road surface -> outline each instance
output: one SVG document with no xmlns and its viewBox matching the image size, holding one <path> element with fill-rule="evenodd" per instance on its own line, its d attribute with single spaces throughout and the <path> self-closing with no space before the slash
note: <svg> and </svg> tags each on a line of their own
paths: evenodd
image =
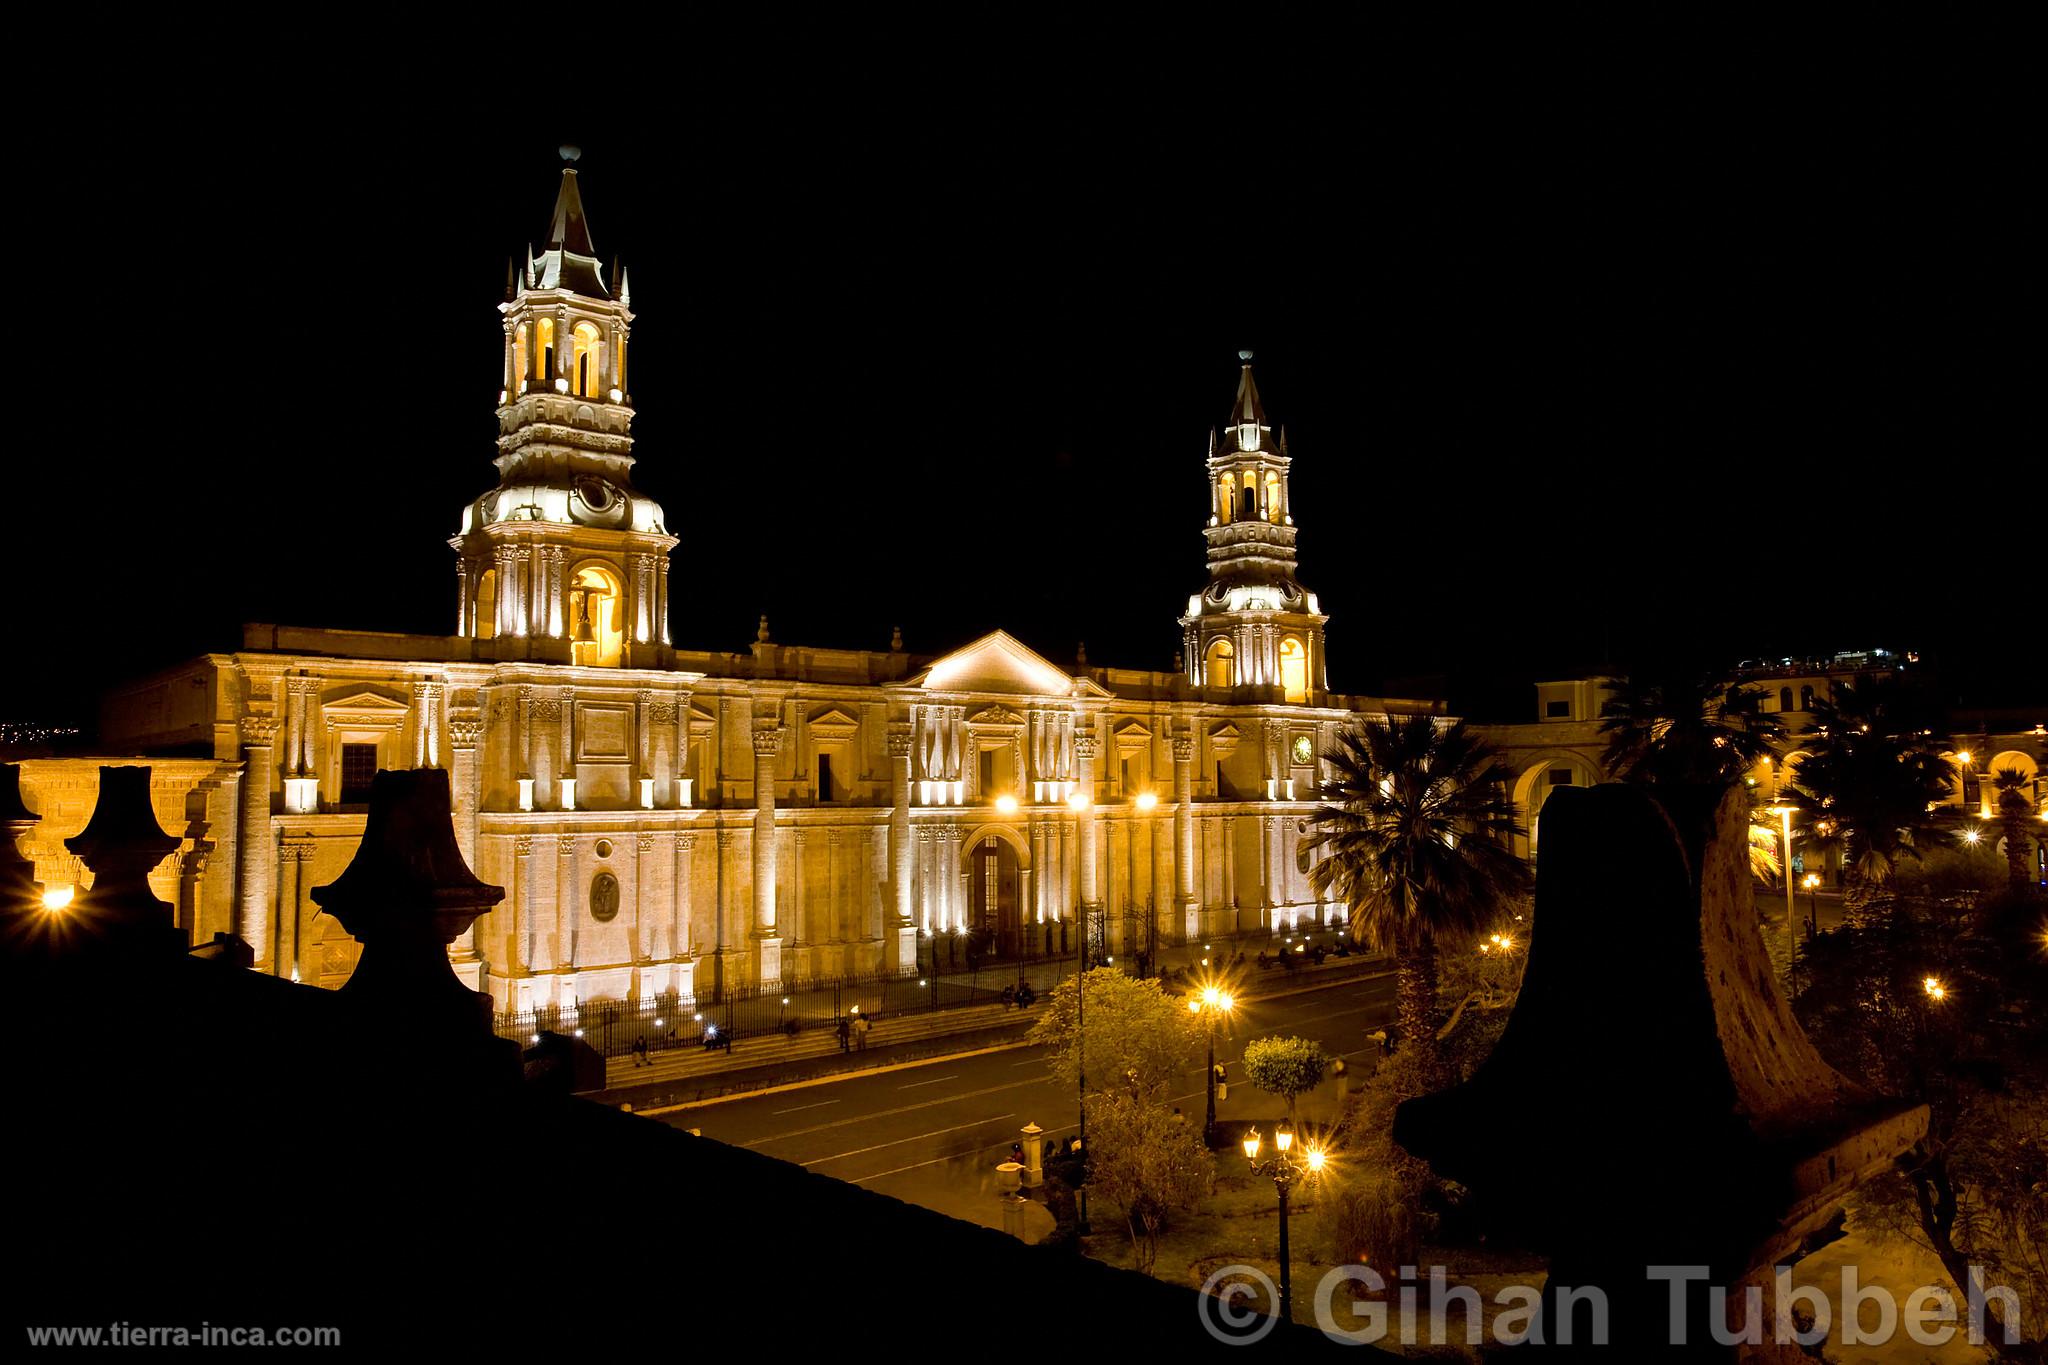
<svg viewBox="0 0 2048 1365">
<path fill-rule="evenodd" d="M 1036 1121 L 1051 1137 L 1072 1133 L 1078 1117 L 1075 1091 L 1050 1077 L 1041 1047 L 1025 1047 L 939 1060 L 879 1073 L 860 1073 L 814 1085 L 673 1110 L 654 1116 L 714 1139 L 749 1148 L 870 1189 L 990 1226 L 1002 1226 L 993 1173 L 1025 1125 Z M 1227 1038 L 1219 1031 L 1217 1050 L 1234 1090 L 1219 1117 L 1277 1112 L 1278 1101 L 1239 1083 L 1243 1043 L 1272 1034 L 1304 1035 L 1353 1063 L 1356 1075 L 1369 1071 L 1378 1048 L 1365 1035 L 1390 1023 L 1394 1012 L 1392 975 L 1380 975 L 1239 1006 Z M 1203 1057 L 1196 1054 L 1173 1099 L 1198 1124 L 1204 1112 Z M 1042 1225 L 1046 1215 L 1034 1204 L 1030 1211 Z"/>
</svg>

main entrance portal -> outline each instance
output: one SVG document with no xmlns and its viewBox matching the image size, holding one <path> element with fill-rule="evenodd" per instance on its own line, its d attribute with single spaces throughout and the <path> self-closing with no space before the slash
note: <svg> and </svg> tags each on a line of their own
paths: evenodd
<svg viewBox="0 0 2048 1365">
<path fill-rule="evenodd" d="M 1026 947 L 1022 940 L 1023 923 L 1019 869 L 1015 851 L 1005 839 L 987 836 L 966 851 L 970 927 L 987 932 L 998 953 L 1005 957 L 1017 957 Z"/>
</svg>

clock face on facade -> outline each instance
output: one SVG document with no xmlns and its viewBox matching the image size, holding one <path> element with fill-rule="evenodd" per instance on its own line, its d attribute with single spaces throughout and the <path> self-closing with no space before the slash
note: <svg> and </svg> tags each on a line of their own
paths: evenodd
<svg viewBox="0 0 2048 1365">
<path fill-rule="evenodd" d="M 1311 764 L 1313 760 L 1313 744 L 1311 738 L 1305 734 L 1296 736 L 1293 741 L 1293 759 L 1295 764 L 1305 766 Z"/>
</svg>

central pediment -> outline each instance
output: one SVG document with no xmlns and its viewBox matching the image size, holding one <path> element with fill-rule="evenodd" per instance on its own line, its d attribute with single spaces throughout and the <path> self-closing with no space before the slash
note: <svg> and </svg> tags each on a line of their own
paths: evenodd
<svg viewBox="0 0 2048 1365">
<path fill-rule="evenodd" d="M 1101 693 L 1088 679 L 1076 679 L 1000 629 L 932 663 L 913 683 L 930 691 L 969 692 L 1068 697 L 1084 693 Z"/>
</svg>

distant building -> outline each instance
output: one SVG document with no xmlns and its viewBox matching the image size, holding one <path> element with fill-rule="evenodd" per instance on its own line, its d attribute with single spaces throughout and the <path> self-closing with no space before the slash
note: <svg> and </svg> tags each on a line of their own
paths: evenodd
<svg viewBox="0 0 2048 1365">
<path fill-rule="evenodd" d="M 630 288 L 624 271 L 603 277 L 573 168 L 565 169 L 546 245 L 513 269 L 503 302 L 497 484 L 460 511 L 453 632 L 429 637 L 256 624 L 237 651 L 203 656 L 114 692 L 103 709 L 102 746 L 153 762 L 158 816 L 184 843 L 156 876 L 195 941 L 226 929 L 250 942 L 261 970 L 329 986 L 348 978 L 357 948 L 308 896 L 340 873 L 357 848 L 371 776 L 380 768 L 432 765 L 451 771 L 458 841 L 478 875 L 509 893 L 453 950 L 459 973 L 505 1012 L 672 994 L 678 998 L 917 969 L 921 935 L 985 931 L 1002 954 L 1075 946 L 1084 923 L 1105 952 L 1126 954 L 1209 935 L 1322 922 L 1340 913 L 1311 890 L 1297 845 L 1333 731 L 1358 715 L 1441 711 L 1440 703 L 1345 696 L 1327 690 L 1321 604 L 1298 581 L 1288 445 L 1265 414 L 1247 354 L 1222 438 L 1186 476 L 1208 481 L 1208 582 L 1186 602 L 1182 668 L 1170 673 L 1055 663 L 1000 631 L 939 657 L 779 644 L 764 619 L 751 650 L 724 654 L 673 643 L 690 629 L 668 584 L 672 561 L 690 551 L 634 479 Z M 44 818 L 25 845 L 45 884 L 80 876 L 62 843 L 89 815 L 100 758 L 27 764 L 23 791 Z"/>
</svg>

